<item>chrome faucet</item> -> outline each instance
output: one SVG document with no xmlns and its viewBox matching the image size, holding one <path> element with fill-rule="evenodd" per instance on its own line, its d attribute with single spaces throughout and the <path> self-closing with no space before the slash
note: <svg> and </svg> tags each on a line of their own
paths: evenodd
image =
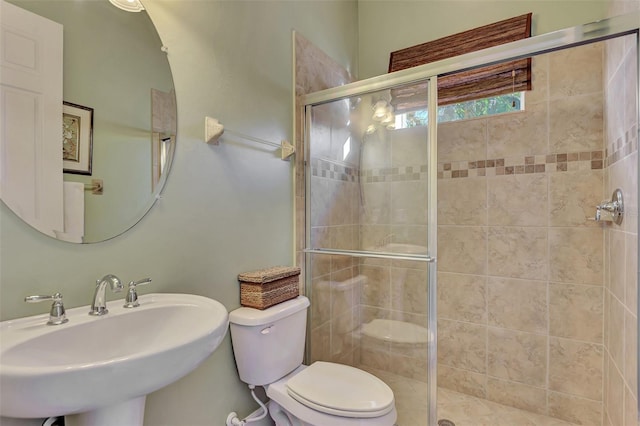
<svg viewBox="0 0 640 426">
<path fill-rule="evenodd" d="M 112 291 L 115 292 L 119 292 L 123 290 L 123 285 L 119 278 L 111 274 L 109 274 L 96 281 L 96 286 L 94 296 L 89 315 L 100 316 L 108 313 L 108 309 L 106 307 L 105 292 L 106 294 L 106 285 L 109 284 Z"/>
<path fill-rule="evenodd" d="M 152 282 L 152 278 L 146 278 L 136 281 L 132 281 L 129 283 L 128 292 L 125 301 L 124 308 L 134 308 L 139 306 L 137 291 L 137 285 L 143 285 L 148 284 Z"/>
<path fill-rule="evenodd" d="M 46 325 L 59 325 L 68 322 L 65 311 L 62 298 L 62 294 L 58 293 L 53 294 L 55 295 L 49 296 L 37 295 L 25 297 L 24 301 L 28 303 L 35 303 L 45 301 L 52 301 L 53 303 L 51 307 L 49 319 Z"/>
</svg>

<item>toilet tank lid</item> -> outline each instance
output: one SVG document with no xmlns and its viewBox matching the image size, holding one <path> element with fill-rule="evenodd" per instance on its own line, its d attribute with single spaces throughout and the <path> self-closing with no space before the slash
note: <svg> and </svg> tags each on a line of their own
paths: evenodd
<svg viewBox="0 0 640 426">
<path fill-rule="evenodd" d="M 275 305 L 263 310 L 246 307 L 239 308 L 229 313 L 229 322 L 232 324 L 247 326 L 256 326 L 265 325 L 291 315 L 307 308 L 310 304 L 309 299 L 304 296 L 299 296 L 294 299 L 289 300 Z"/>
</svg>

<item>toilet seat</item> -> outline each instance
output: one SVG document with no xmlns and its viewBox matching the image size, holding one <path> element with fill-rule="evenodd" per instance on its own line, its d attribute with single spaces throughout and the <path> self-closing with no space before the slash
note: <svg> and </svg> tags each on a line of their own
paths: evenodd
<svg viewBox="0 0 640 426">
<path fill-rule="evenodd" d="M 378 417 L 349 417 L 325 413 L 307 406 L 293 398 L 289 393 L 287 386 L 288 381 L 309 367 L 302 365 L 278 381 L 265 386 L 266 394 L 270 398 L 269 407 L 269 412 L 284 410 L 296 419 L 299 419 L 300 423 L 293 423 L 294 425 L 329 426 L 395 426 L 397 418 L 397 412 L 393 403 L 389 412 Z"/>
<path fill-rule="evenodd" d="M 288 394 L 297 401 L 306 406 L 321 412 L 344 417 L 361 418 L 370 418 L 383 416 L 391 411 L 394 406 L 394 396 L 392 390 L 381 380 L 371 374 L 359 369 L 345 365 L 319 361 L 314 363 L 288 380 L 286 384 Z"/>
</svg>

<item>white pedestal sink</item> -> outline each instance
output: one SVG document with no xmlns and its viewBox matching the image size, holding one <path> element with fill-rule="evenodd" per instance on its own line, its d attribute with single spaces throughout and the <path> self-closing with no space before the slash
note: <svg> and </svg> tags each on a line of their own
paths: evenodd
<svg viewBox="0 0 640 426">
<path fill-rule="evenodd" d="M 219 346 L 228 329 L 228 315 L 225 307 L 217 301 L 197 295 L 181 294 L 149 294 L 139 297 L 140 307 L 123 309 L 124 299 L 108 302 L 109 313 L 100 317 L 88 316 L 89 306 L 67 310 L 68 323 L 54 326 L 46 325 L 48 314 L 0 322 L 0 416 L 20 418 L 37 418 L 65 415 L 69 426 L 142 425 L 146 395 L 175 381 L 192 371 Z"/>
</svg>

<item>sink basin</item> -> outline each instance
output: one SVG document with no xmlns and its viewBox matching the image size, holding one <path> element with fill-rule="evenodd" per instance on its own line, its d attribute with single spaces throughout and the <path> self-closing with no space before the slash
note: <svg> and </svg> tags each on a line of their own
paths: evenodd
<svg viewBox="0 0 640 426">
<path fill-rule="evenodd" d="M 147 294 L 139 297 L 140 307 L 127 309 L 123 308 L 124 300 L 108 301 L 109 314 L 99 317 L 88 315 L 89 306 L 67 309 L 68 323 L 54 326 L 46 325 L 48 314 L 0 322 L 0 387 L 2 394 L 0 401 L 0 415 L 8 417 L 35 418 L 101 411 L 102 422 L 88 416 L 90 423 L 121 424 L 122 419 L 109 418 L 110 406 L 125 406 L 124 410 L 144 411 L 144 396 L 177 380 L 192 371 L 219 346 L 228 329 L 228 316 L 226 308 L 219 302 L 202 296 L 183 294 Z M 135 407 L 126 407 L 128 401 L 135 401 Z"/>
</svg>

